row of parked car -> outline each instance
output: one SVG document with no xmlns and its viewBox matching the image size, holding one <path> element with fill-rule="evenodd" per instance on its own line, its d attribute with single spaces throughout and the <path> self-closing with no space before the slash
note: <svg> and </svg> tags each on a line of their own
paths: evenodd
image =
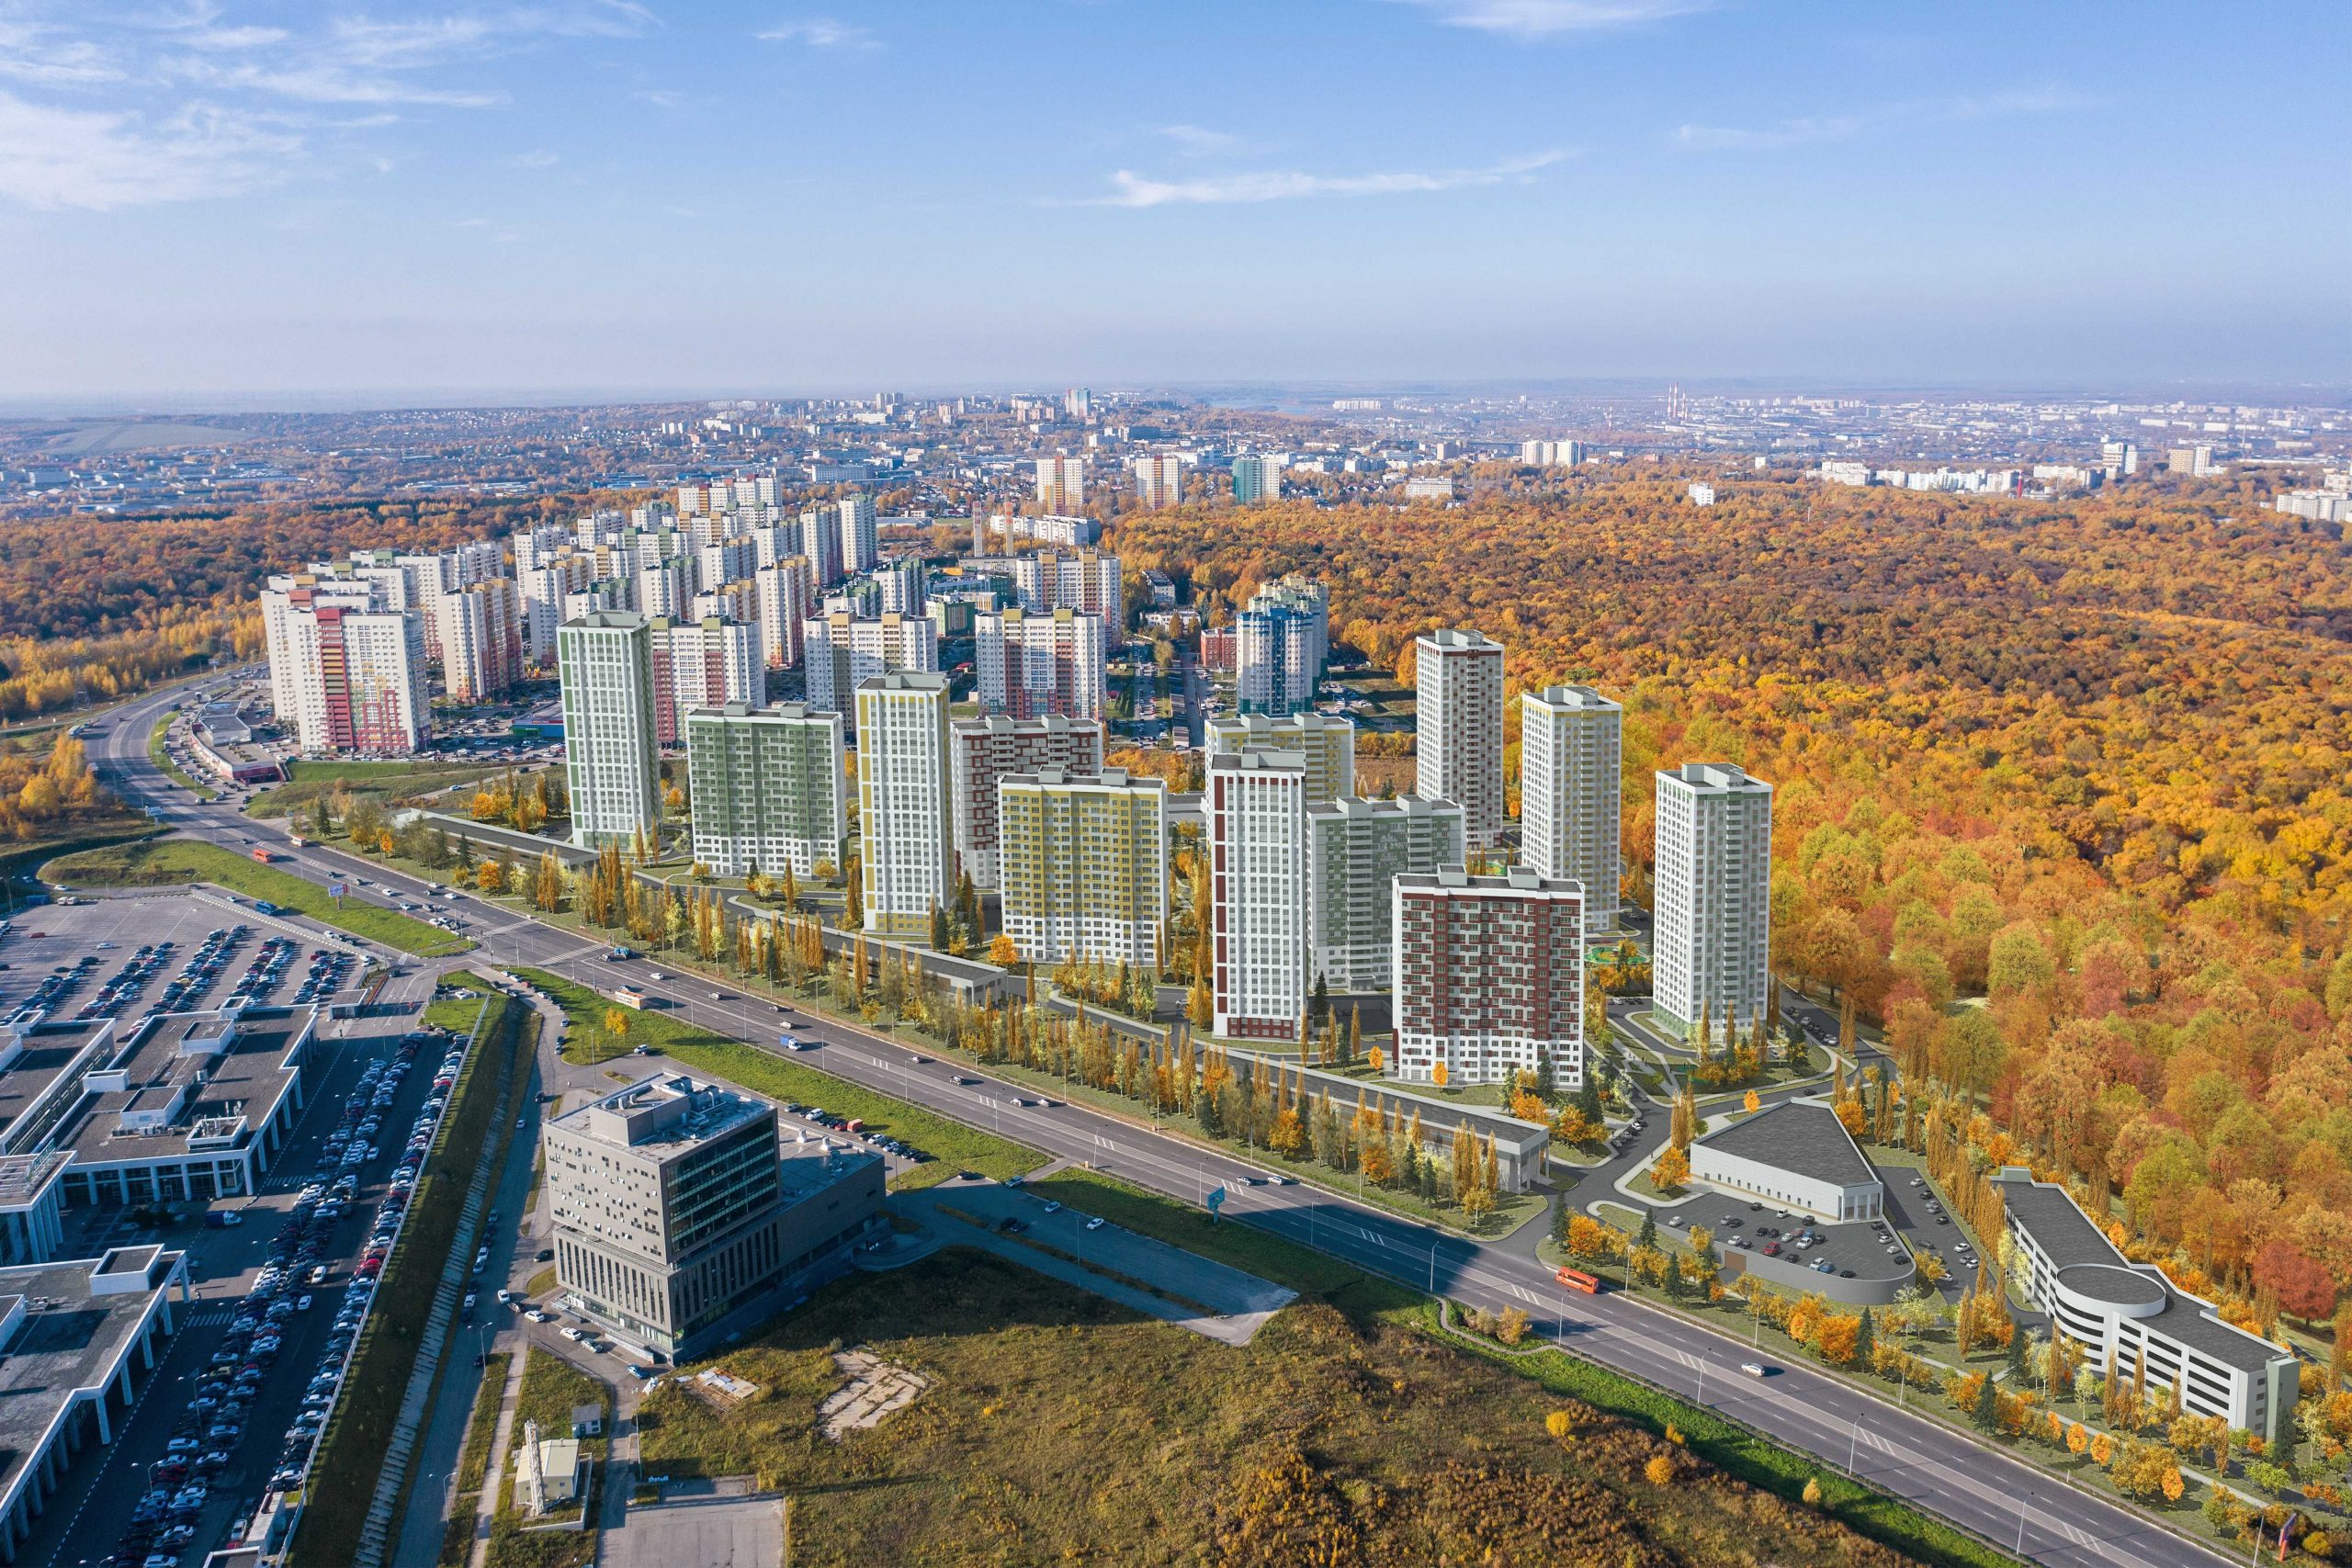
<svg viewBox="0 0 2352 1568">
<path fill-rule="evenodd" d="M 820 1106 L 787 1103 L 784 1108 L 786 1112 L 817 1126 L 842 1133 L 914 1163 L 928 1162 L 933 1156 L 892 1135 L 865 1132 L 862 1120 L 827 1111 Z"/>
<path fill-rule="evenodd" d="M 160 943 L 141 945 L 135 951 L 131 962 L 103 986 L 76 1013 L 78 1021 L 119 1017 L 138 997 L 168 960 L 175 944 L 168 941 Z"/>
<path fill-rule="evenodd" d="M 330 995 L 340 987 L 353 962 L 352 955 L 340 951 L 320 950 L 313 953 L 306 976 L 297 989 L 292 999 L 296 1006 L 310 1003 L 322 997 Z"/>
<path fill-rule="evenodd" d="M 208 990 L 223 970 L 230 957 L 250 933 L 250 927 L 241 924 L 232 928 L 217 928 L 207 933 L 184 969 L 166 985 L 160 1000 L 164 1011 L 179 1011 Z"/>
<path fill-rule="evenodd" d="M 34 990 L 10 1017 L 10 1023 L 36 1023 L 48 1018 L 82 988 L 100 962 L 95 954 L 88 954 L 71 964 L 59 965 L 39 982 Z"/>
<path fill-rule="evenodd" d="M 229 1002 L 263 1001 L 276 989 L 300 944 L 292 938 L 273 935 L 263 942 L 253 961 L 228 998 Z"/>
</svg>

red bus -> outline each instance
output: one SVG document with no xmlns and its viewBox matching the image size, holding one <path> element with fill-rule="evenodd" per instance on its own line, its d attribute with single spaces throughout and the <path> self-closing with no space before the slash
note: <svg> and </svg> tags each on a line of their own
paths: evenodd
<svg viewBox="0 0 2352 1568">
<path fill-rule="evenodd" d="M 1601 1288 L 1601 1282 L 1596 1276 L 1567 1267 L 1562 1267 L 1555 1272 L 1555 1281 L 1562 1286 L 1587 1294 L 1599 1294 Z"/>
</svg>

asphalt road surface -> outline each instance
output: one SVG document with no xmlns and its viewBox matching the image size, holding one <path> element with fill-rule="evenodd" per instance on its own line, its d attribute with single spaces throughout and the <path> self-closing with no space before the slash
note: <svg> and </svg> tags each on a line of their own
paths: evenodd
<svg viewBox="0 0 2352 1568">
<path fill-rule="evenodd" d="M 1781 1365 L 1766 1380 L 1742 1373 L 1749 1348 L 1623 1293 L 1569 1297 L 1522 1240 L 1476 1241 L 1391 1215 L 1309 1185 L 1251 1184 L 1266 1168 L 1077 1105 L 1015 1107 L 1012 1088 L 986 1078 L 971 1088 L 954 1081 L 977 1073 L 967 1063 L 915 1065 L 905 1047 L 842 1024 L 812 1025 L 796 1010 L 799 1032 L 823 1047 L 793 1059 L 1192 1203 L 1220 1184 L 1230 1195 L 1222 1212 L 1393 1279 L 1495 1312 L 1515 1304 L 1533 1316 L 1539 1331 L 1597 1364 L 1631 1372 L 1840 1466 L 1877 1487 L 2040 1562 L 2145 1568 L 2227 1562 L 2121 1506 L 2070 1487 L 1971 1438 L 1802 1364 Z M 608 964 L 598 944 L 468 897 L 458 903 L 491 960 L 546 967 L 604 989 L 627 979 L 702 1025 L 755 1043 L 773 1040 L 777 1017 L 771 1003 L 737 995 L 723 1004 L 707 999 L 711 982 L 649 982 L 646 963 Z M 254 827 L 233 809 L 198 802 L 164 778 L 145 755 L 148 731 L 175 693 L 163 693 L 120 710 L 92 750 L 110 786 L 137 804 L 157 804 L 173 828 L 237 845 Z M 365 874 L 412 898 L 424 890 L 372 863 L 315 847 L 299 852 L 293 870 L 320 880 Z"/>
</svg>

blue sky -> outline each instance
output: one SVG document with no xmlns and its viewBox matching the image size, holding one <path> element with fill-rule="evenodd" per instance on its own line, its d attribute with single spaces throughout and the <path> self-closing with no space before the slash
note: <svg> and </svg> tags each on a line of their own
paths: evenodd
<svg viewBox="0 0 2352 1568">
<path fill-rule="evenodd" d="M 1914 5 L 1663 0 L 1014 0 L 823 5 L 533 0 L 473 7 L 310 0 L 0 0 L 0 400 L 358 393 L 778 392 L 1014 384 L 1605 378 L 2117 388 L 2352 380 L 2352 107 L 2337 69 L 2352 55 L 2352 8 L 2323 4 Z"/>
</svg>

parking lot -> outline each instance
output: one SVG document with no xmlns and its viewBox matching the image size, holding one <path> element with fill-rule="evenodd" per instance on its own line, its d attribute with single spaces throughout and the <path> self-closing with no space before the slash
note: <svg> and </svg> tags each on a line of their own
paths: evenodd
<svg viewBox="0 0 2352 1568">
<path fill-rule="evenodd" d="M 16 915 L 0 942 L 0 1019 L 26 1018 L 30 1008 L 51 1021 L 108 1016 L 124 1033 L 150 1012 L 197 1011 L 240 1000 L 271 1005 L 327 1004 L 351 996 L 365 970 L 346 948 L 219 897 L 190 892 L 37 905 Z"/>
<path fill-rule="evenodd" d="M 1915 1267 L 1908 1249 L 1894 1235 L 1892 1225 L 1871 1223 L 1832 1224 L 1757 1203 L 1713 1195 L 1681 1206 L 1666 1223 L 1686 1232 L 1692 1225 L 1709 1228 L 1717 1256 L 1728 1258 L 1734 1251 L 1772 1258 L 1829 1277 L 1867 1280 L 1907 1279 Z"/>
<path fill-rule="evenodd" d="M 1936 1288 L 1947 1298 L 1957 1300 L 1978 1269 L 1979 1258 L 1962 1227 L 1951 1219 L 1933 1188 L 1921 1172 L 1898 1166 L 1887 1166 L 1881 1171 L 1886 1186 L 1886 1213 L 1913 1251 L 1934 1251 L 1942 1258 L 1950 1275 Z"/>
<path fill-rule="evenodd" d="M 323 1027 L 303 1110 L 257 1196 L 204 1206 L 182 1204 L 166 1224 L 118 1206 L 68 1208 L 64 1255 L 87 1256 L 110 1242 L 150 1241 L 187 1251 L 195 1295 L 154 1376 L 111 1446 L 85 1454 L 17 1554 L 17 1561 L 68 1566 L 113 1560 L 145 1564 L 150 1554 L 194 1562 L 253 1515 L 273 1480 L 289 1480 L 332 1402 L 333 1376 L 351 1345 L 381 1246 L 413 1179 L 411 1137 L 432 1096 L 442 1049 L 421 1039 L 407 1048 L 414 1065 L 401 1070 L 405 1036 L 430 981 L 396 980 L 385 998 L 399 1012 Z M 261 921 L 215 968 L 203 996 L 214 1003 L 232 993 L 263 955 Z M 308 955 L 285 949 L 271 986 L 280 1001 L 290 1001 L 308 971 Z M 192 900 L 141 900 L 166 910 Z"/>
</svg>

